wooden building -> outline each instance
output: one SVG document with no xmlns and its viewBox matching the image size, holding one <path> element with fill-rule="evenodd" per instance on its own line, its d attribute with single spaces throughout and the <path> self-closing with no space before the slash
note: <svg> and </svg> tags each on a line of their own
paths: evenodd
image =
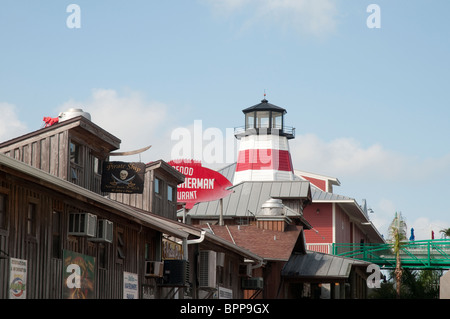
<svg viewBox="0 0 450 319">
<path fill-rule="evenodd" d="M 91 121 L 84 112 L 73 111 L 74 115 L 81 113 L 82 115 L 71 117 L 52 125 L 10 140 L 0 144 L 0 153 L 4 154 L 70 182 L 97 193 L 101 193 L 101 170 L 103 162 L 109 160 L 110 153 L 120 147 L 120 140 Z"/>
<path fill-rule="evenodd" d="M 184 176 L 162 160 L 145 164 L 143 192 L 138 194 L 102 193 L 102 164 L 109 161 L 110 153 L 119 148 L 120 140 L 93 123 L 86 114 L 66 118 L 58 123 L 0 144 L 0 298 L 115 298 L 243 298 L 243 293 L 238 269 L 243 263 L 260 265 L 264 262 L 261 257 L 205 231 L 176 221 L 176 186 L 184 181 Z"/>
<path fill-rule="evenodd" d="M 11 273 L 9 270 L 11 258 L 27 262 L 26 279 L 26 298 L 64 298 L 70 290 L 64 280 L 64 274 L 69 271 L 65 259 L 66 253 L 75 254 L 84 262 L 83 267 L 88 267 L 88 259 L 93 258 L 91 273 L 83 277 L 85 298 L 122 298 L 124 291 L 124 274 L 129 273 L 135 275 L 142 289 L 137 291 L 139 299 L 144 296 L 157 297 L 156 277 L 145 277 L 145 261 L 162 261 L 161 241 L 164 233 L 182 240 L 188 238 L 189 234 L 160 222 L 157 217 L 140 213 L 128 206 L 111 200 L 10 158 L 0 154 L 0 258 L 0 283 L 0 298 L 9 298 L 11 291 L 9 287 Z M 101 230 L 100 225 L 112 225 Z"/>
<path fill-rule="evenodd" d="M 75 297 L 116 299 L 127 298 L 127 285 L 129 278 L 135 279 L 134 288 L 128 294 L 136 298 L 180 298 L 219 297 L 219 292 L 235 298 L 242 298 L 243 293 L 238 276 L 238 266 L 248 260 L 258 263 L 262 263 L 262 258 L 220 238 L 193 227 L 140 210 L 107 198 L 0 154 L 0 283 L 0 299 L 22 294 L 29 298 L 49 298 L 54 299 Z M 18 260 L 27 266 L 23 282 L 25 289 L 12 289 L 11 263 Z M 77 296 L 71 295 L 75 292 L 67 276 L 73 275 L 70 266 L 79 263 L 81 270 L 81 288 Z M 96 227 L 97 231 L 92 233 L 91 226 Z M 99 228 L 109 224 L 110 228 Z M 206 261 L 201 259 L 207 254 Z"/>
</svg>

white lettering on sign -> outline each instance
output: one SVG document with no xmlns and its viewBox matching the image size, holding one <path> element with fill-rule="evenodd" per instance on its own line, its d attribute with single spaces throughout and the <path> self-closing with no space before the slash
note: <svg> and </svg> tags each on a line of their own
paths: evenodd
<svg viewBox="0 0 450 319">
<path fill-rule="evenodd" d="M 181 184 L 177 187 L 180 189 L 186 188 L 203 189 L 214 189 L 214 178 L 185 178 L 185 182 Z"/>
<path fill-rule="evenodd" d="M 194 171 L 193 167 L 178 166 L 174 166 L 174 168 L 184 175 L 187 176 L 192 176 L 193 174 L 193 169 Z"/>
<path fill-rule="evenodd" d="M 197 191 L 178 191 L 177 193 L 177 197 L 178 201 L 190 200 L 194 200 L 197 199 Z"/>
</svg>

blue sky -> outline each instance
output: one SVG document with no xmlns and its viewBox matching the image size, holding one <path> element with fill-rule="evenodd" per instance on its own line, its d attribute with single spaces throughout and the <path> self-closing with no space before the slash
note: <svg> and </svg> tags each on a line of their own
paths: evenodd
<svg viewBox="0 0 450 319">
<path fill-rule="evenodd" d="M 450 211 L 446 202 L 450 194 L 447 181 L 450 176 L 449 107 L 450 48 L 448 15 L 450 2 L 443 0 L 350 1 L 345 0 L 223 0 L 121 1 L 3 0 L 0 9 L 0 115 L 3 124 L 0 128 L 0 141 L 41 128 L 44 116 L 55 116 L 70 107 L 78 107 L 90 113 L 93 121 L 122 139 L 122 151 L 152 145 L 151 149 L 134 160 L 170 159 L 174 143 L 172 133 L 179 127 L 192 128 L 195 120 L 201 120 L 203 129 L 214 128 L 226 133 L 226 129 L 244 125 L 242 110 L 260 102 L 265 91 L 270 102 L 287 109 L 286 122 L 296 128 L 296 138 L 289 142 L 295 168 L 338 178 L 342 185 L 334 189 L 336 193 L 355 198 L 360 204 L 363 198 L 375 212 L 370 217 L 383 235 L 396 210 L 401 211 L 409 227 L 415 227 L 416 239 L 429 239 L 432 229 L 439 238 L 439 230 L 450 227 Z M 65 20 L 73 13 L 65 11 L 71 3 L 79 5 L 81 28 L 69 28 Z M 372 3 L 380 7 L 380 28 L 368 28 L 366 21 L 370 14 L 366 9 Z"/>
</svg>

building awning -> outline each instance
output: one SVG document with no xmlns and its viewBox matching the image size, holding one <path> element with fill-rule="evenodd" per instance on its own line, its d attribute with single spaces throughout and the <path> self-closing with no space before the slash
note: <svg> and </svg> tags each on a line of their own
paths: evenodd
<svg viewBox="0 0 450 319">
<path fill-rule="evenodd" d="M 292 254 L 290 258 L 283 268 L 281 272 L 282 277 L 288 277 L 293 279 L 306 280 L 318 280 L 322 282 L 332 280 L 344 280 L 348 278 L 353 267 L 362 267 L 364 271 L 370 263 L 354 259 L 330 255 L 311 251 L 307 251 L 307 254 Z"/>
</svg>

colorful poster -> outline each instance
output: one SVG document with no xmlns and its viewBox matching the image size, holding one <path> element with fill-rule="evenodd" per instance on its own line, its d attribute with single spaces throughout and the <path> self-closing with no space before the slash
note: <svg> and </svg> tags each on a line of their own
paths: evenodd
<svg viewBox="0 0 450 319">
<path fill-rule="evenodd" d="M 26 299 L 27 277 L 27 261 L 22 259 L 10 258 L 10 268 L 9 291 L 9 299 Z"/>
<path fill-rule="evenodd" d="M 63 298 L 68 299 L 91 299 L 95 298 L 95 257 L 84 255 L 74 252 L 65 250 L 62 252 L 64 253 L 63 257 L 64 261 L 63 266 Z"/>
<path fill-rule="evenodd" d="M 138 281 L 138 275 L 133 273 L 125 272 L 124 273 L 124 281 L 123 298 L 126 299 L 137 299 L 139 298 L 138 291 L 138 286 L 139 288 Z"/>
<path fill-rule="evenodd" d="M 162 258 L 165 260 L 172 259 L 180 260 L 184 259 L 184 256 L 183 249 L 182 245 L 173 241 L 163 238 L 162 243 L 163 247 L 163 251 Z"/>
</svg>

